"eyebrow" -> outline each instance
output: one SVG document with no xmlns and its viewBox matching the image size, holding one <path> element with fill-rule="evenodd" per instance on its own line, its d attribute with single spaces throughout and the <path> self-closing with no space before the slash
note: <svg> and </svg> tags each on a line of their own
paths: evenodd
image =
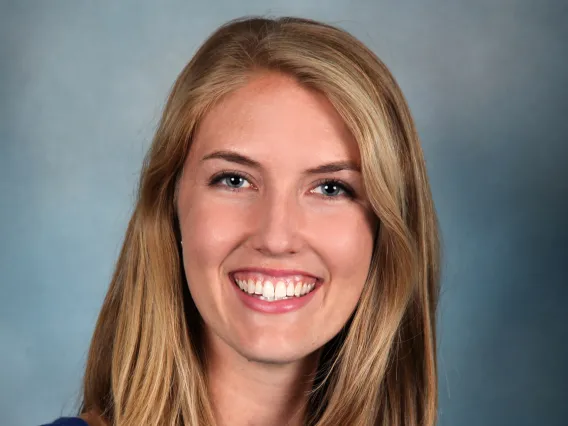
<svg viewBox="0 0 568 426">
<path fill-rule="evenodd" d="M 236 163 L 250 167 L 258 169 L 263 169 L 260 163 L 246 156 L 230 151 L 216 151 L 203 157 L 202 160 L 203 161 L 211 159 L 221 159 L 227 161 Z"/>
<path fill-rule="evenodd" d="M 258 162 L 244 155 L 231 151 L 222 150 L 220 151 L 216 151 L 203 157 L 202 161 L 213 159 L 219 159 L 240 164 L 246 166 L 257 169 L 263 169 L 262 165 Z M 306 169 L 305 174 L 311 175 L 337 172 L 345 170 L 349 170 L 361 173 L 361 169 L 359 165 L 351 161 L 340 161 L 323 164 L 314 168 Z"/>
</svg>

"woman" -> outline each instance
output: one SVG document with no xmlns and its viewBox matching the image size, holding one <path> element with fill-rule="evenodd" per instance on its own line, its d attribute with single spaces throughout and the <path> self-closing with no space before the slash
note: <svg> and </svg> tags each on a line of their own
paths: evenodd
<svg viewBox="0 0 568 426">
<path fill-rule="evenodd" d="M 138 200 L 92 340 L 86 369 L 81 419 L 61 419 L 59 424 L 142 425 L 434 425 L 437 403 L 435 332 L 439 255 L 436 217 L 418 137 L 405 99 L 388 69 L 367 47 L 344 31 L 318 22 L 295 18 L 267 19 L 252 18 L 230 22 L 213 33 L 181 73 L 171 92 L 141 176 Z"/>
</svg>

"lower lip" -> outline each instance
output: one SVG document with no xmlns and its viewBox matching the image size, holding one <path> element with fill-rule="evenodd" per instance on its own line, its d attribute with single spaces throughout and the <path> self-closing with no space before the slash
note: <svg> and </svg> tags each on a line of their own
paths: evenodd
<svg viewBox="0 0 568 426">
<path fill-rule="evenodd" d="M 269 302 L 250 295 L 239 288 L 237 284 L 231 279 L 230 280 L 241 301 L 249 308 L 256 311 L 269 314 L 280 314 L 294 311 L 300 309 L 312 300 L 316 291 L 319 289 L 320 286 L 318 282 L 315 288 L 309 293 L 300 297 L 292 297 L 287 299 Z"/>
</svg>

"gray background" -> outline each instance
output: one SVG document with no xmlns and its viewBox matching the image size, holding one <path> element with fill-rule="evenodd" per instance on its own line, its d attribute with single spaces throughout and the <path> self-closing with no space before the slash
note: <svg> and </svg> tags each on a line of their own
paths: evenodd
<svg viewBox="0 0 568 426">
<path fill-rule="evenodd" d="M 205 37 L 225 20 L 247 14 L 298 15 L 341 25 L 374 49 L 396 75 L 413 111 L 423 143 L 444 237 L 444 275 L 439 327 L 440 425 L 568 425 L 567 263 L 568 259 L 568 157 L 567 138 L 568 12 L 567 1 L 361 1 L 251 0 L 159 3 L 139 1 L 1 1 L 0 9 L 0 425 L 34 425 L 74 411 L 88 344 L 131 210 L 137 176 L 167 93 L 176 76 Z"/>
</svg>

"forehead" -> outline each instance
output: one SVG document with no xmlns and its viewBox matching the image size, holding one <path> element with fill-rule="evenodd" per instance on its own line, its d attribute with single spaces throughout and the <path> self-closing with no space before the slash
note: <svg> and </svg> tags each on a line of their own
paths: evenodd
<svg viewBox="0 0 568 426">
<path fill-rule="evenodd" d="M 274 73 L 253 77 L 248 84 L 229 94 L 210 111 L 205 116 L 198 127 L 191 150 L 197 158 L 219 149 L 233 149 L 244 155 L 249 156 L 261 162 L 274 162 L 313 165 L 328 161 L 349 160 L 359 163 L 359 151 L 357 145 L 340 116 L 332 105 L 323 95 L 302 86 L 289 77 Z"/>
</svg>

